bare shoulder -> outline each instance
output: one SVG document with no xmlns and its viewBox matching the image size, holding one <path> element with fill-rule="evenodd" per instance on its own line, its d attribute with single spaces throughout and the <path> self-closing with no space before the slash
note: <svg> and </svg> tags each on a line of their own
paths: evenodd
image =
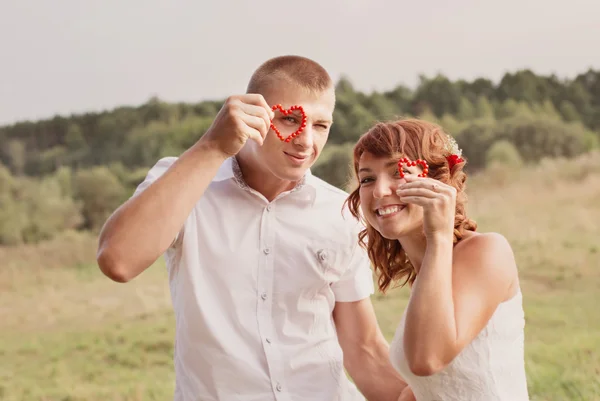
<svg viewBox="0 0 600 401">
<path fill-rule="evenodd" d="M 467 275 L 484 287 L 498 291 L 498 289 L 505 289 L 506 298 L 510 298 L 518 285 L 518 270 L 512 246 L 504 235 L 494 232 L 485 233 L 471 233 L 455 246 L 453 267 L 455 275 L 462 278 Z"/>
<path fill-rule="evenodd" d="M 458 256 L 466 257 L 480 255 L 489 255 L 489 256 L 506 258 L 514 260 L 514 256 L 511 244 L 505 236 L 499 233 L 491 232 L 482 233 L 470 232 L 463 240 L 459 242 L 455 248 L 455 256 L 460 257 Z"/>
</svg>

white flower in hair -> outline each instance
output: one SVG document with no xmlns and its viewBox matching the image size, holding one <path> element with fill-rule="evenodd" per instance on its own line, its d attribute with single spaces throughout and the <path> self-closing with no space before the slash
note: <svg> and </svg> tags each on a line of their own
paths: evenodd
<svg viewBox="0 0 600 401">
<path fill-rule="evenodd" d="M 460 149 L 455 139 L 451 136 L 447 134 L 448 142 L 446 149 L 450 155 L 456 155 L 459 157 L 463 156 L 462 155 L 462 149 Z"/>
<path fill-rule="evenodd" d="M 459 147 L 455 139 L 451 135 L 447 135 L 448 140 L 446 149 L 448 153 L 446 157 L 449 164 L 450 170 L 457 164 L 462 163 L 465 161 L 462 157 L 462 151 Z"/>
</svg>

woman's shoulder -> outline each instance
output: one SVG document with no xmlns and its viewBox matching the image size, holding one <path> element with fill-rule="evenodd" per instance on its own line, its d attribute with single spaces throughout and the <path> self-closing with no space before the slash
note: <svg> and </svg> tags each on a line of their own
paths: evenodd
<svg viewBox="0 0 600 401">
<path fill-rule="evenodd" d="M 482 285 L 496 288 L 506 286 L 509 295 L 513 295 L 518 286 L 518 270 L 513 249 L 508 239 L 500 233 L 494 232 L 479 233 L 470 231 L 455 247 L 453 269 L 457 276 L 468 276 L 473 280 L 479 281 Z"/>
<path fill-rule="evenodd" d="M 496 232 L 484 232 L 466 231 L 461 240 L 456 246 L 455 251 L 461 252 L 486 251 L 491 251 L 512 254 L 512 247 L 509 241 L 503 234 Z"/>
</svg>

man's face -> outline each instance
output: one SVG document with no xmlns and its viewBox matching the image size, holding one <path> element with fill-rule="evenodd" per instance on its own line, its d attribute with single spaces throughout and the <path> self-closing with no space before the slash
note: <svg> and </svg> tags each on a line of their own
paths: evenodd
<svg viewBox="0 0 600 401">
<path fill-rule="evenodd" d="M 281 81 L 276 81 L 264 93 L 264 97 L 269 106 L 281 104 L 284 109 L 288 109 L 294 105 L 301 105 L 306 115 L 306 126 L 298 136 L 289 142 L 281 141 L 273 129 L 269 131 L 263 145 L 259 146 L 252 141 L 252 150 L 255 155 L 255 161 L 259 163 L 263 172 L 268 172 L 279 179 L 289 181 L 296 181 L 302 178 L 306 171 L 314 164 L 321 152 L 327 140 L 332 122 L 335 103 L 335 91 L 333 87 L 321 92 L 310 91 L 294 84 Z M 302 114 L 298 111 L 285 115 L 276 109 L 273 123 L 279 130 L 284 139 L 298 129 L 302 122 Z"/>
</svg>

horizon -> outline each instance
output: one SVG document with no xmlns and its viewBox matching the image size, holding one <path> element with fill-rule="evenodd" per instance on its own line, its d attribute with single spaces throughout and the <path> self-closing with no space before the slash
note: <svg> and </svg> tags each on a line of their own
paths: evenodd
<svg viewBox="0 0 600 401">
<path fill-rule="evenodd" d="M 26 119 L 9 122 L 4 122 L 0 121 L 0 128 L 12 126 L 25 123 L 33 123 L 45 121 L 49 121 L 55 118 L 68 118 L 90 114 L 97 114 L 109 113 L 122 108 L 139 108 L 154 98 L 169 104 L 196 104 L 204 102 L 221 101 L 226 99 L 227 95 L 222 97 L 218 97 L 182 100 L 172 99 L 165 99 L 157 95 L 151 95 L 148 98 L 140 102 L 134 103 L 124 103 L 98 109 L 81 109 L 66 113 L 58 113 L 37 118 Z M 438 75 L 446 76 L 451 82 L 464 81 L 471 82 L 477 79 L 486 79 L 491 81 L 494 86 L 498 86 L 505 74 L 513 74 L 523 71 L 530 71 L 538 77 L 549 77 L 554 76 L 562 82 L 574 80 L 577 76 L 585 73 L 591 70 L 600 70 L 600 68 L 589 67 L 577 72 L 571 76 L 561 76 L 555 73 L 542 74 L 530 68 L 525 67 L 514 70 L 506 70 L 503 75 L 495 79 L 485 76 L 476 76 L 469 79 L 460 77 L 454 78 L 449 77 L 441 72 L 430 75 L 421 74 L 417 74 L 417 78 L 413 85 L 409 85 L 403 82 L 392 84 L 389 88 L 385 88 L 366 90 L 362 90 L 355 85 L 351 78 L 344 74 L 332 78 L 336 84 L 343 78 L 347 79 L 353 86 L 355 90 L 367 94 L 377 92 L 381 93 L 390 91 L 400 86 L 404 86 L 412 91 L 416 90 L 419 84 L 418 77 L 423 75 L 427 78 L 433 78 Z"/>
<path fill-rule="evenodd" d="M 401 84 L 413 89 L 420 74 L 431 77 L 439 73 L 454 81 L 461 79 L 469 81 L 481 76 L 497 83 L 505 73 L 528 69 L 539 75 L 554 75 L 563 79 L 600 67 L 600 54 L 592 50 L 598 47 L 600 4 L 579 0 L 549 3 L 541 0 L 530 0 L 525 3 L 515 0 L 489 4 L 468 0 L 459 0 L 451 4 L 436 0 L 417 3 L 389 3 L 383 0 L 335 0 L 325 3 L 315 0 L 304 0 L 302 7 L 307 13 L 297 12 L 293 5 L 274 7 L 272 2 L 258 1 L 251 3 L 232 1 L 215 3 L 185 2 L 169 3 L 157 0 L 91 3 L 68 0 L 50 3 L 39 0 L 23 0 L 0 4 L 0 48 L 4 49 L 0 77 L 0 125 L 5 126 L 21 122 L 45 120 L 55 117 L 101 112 L 128 105 L 140 105 L 155 96 L 167 102 L 197 103 L 206 100 L 224 99 L 229 95 L 242 93 L 252 71 L 266 59 L 283 54 L 299 54 L 313 59 L 322 64 L 337 82 L 342 75 L 348 77 L 355 89 L 364 93 L 387 90 Z"/>
</svg>

